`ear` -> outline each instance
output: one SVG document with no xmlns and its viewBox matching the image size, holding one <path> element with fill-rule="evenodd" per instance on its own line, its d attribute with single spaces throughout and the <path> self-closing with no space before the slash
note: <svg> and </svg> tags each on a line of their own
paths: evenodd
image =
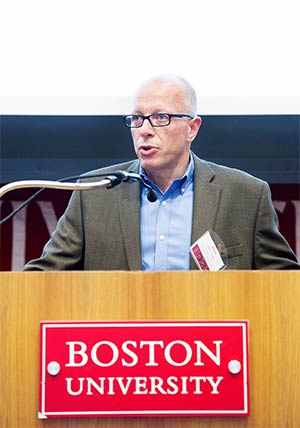
<svg viewBox="0 0 300 428">
<path fill-rule="evenodd" d="M 188 137 L 187 141 L 190 143 L 195 139 L 197 135 L 202 123 L 202 119 L 200 116 L 196 116 L 195 118 L 190 120 L 189 122 L 190 128 L 188 133 Z"/>
</svg>

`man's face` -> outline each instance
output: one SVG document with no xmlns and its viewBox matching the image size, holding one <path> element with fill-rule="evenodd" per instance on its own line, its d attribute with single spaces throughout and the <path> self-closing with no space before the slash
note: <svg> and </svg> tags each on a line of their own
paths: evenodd
<svg viewBox="0 0 300 428">
<path fill-rule="evenodd" d="M 171 122 L 168 126 L 162 127 L 153 127 L 147 119 L 144 122 L 142 127 L 131 129 L 135 152 L 150 178 L 155 180 L 155 176 L 164 173 L 173 178 L 177 178 L 183 175 L 188 164 L 190 145 L 197 132 L 200 125 L 195 129 L 194 121 L 187 118 L 171 118 Z M 182 88 L 168 82 L 154 81 L 145 86 L 140 90 L 135 98 L 133 106 L 132 114 L 148 115 L 156 113 L 191 113 L 188 108 Z"/>
</svg>

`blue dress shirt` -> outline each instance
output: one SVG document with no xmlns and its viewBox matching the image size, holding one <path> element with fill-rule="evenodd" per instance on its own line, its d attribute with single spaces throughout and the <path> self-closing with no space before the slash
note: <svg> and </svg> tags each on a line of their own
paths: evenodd
<svg viewBox="0 0 300 428">
<path fill-rule="evenodd" d="M 142 167 L 140 172 L 143 180 L 153 188 L 157 192 L 158 198 L 156 202 L 149 202 L 147 198 L 147 190 L 145 186 L 142 186 L 141 199 L 141 218 L 140 222 L 141 232 L 142 270 L 156 271 L 177 270 L 189 270 L 190 266 L 190 257 L 189 250 L 191 242 L 193 200 L 194 176 L 194 163 L 192 157 L 190 157 L 190 162 L 188 167 L 184 176 L 174 181 L 169 189 L 164 193 L 149 179 Z"/>
</svg>

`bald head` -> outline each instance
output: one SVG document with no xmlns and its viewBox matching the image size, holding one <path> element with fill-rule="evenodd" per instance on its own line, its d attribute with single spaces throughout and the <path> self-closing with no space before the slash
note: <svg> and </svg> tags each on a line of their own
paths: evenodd
<svg viewBox="0 0 300 428">
<path fill-rule="evenodd" d="M 196 93 L 194 89 L 190 83 L 185 79 L 183 77 L 171 74 L 161 74 L 163 75 L 158 75 L 147 80 L 138 88 L 134 96 L 135 101 L 145 90 L 150 91 L 153 89 L 153 95 L 159 89 L 160 93 L 171 90 L 172 92 L 177 94 L 177 98 L 181 101 L 179 102 L 184 105 L 187 113 L 195 115 L 197 114 L 197 98 Z"/>
</svg>

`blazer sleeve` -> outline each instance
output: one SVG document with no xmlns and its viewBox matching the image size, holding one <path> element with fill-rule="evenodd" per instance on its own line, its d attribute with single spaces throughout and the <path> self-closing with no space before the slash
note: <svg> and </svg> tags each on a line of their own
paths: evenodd
<svg viewBox="0 0 300 428">
<path fill-rule="evenodd" d="M 271 270 L 290 269 L 294 270 L 300 269 L 300 267 L 295 255 L 292 251 L 288 243 L 279 231 L 277 214 L 272 203 L 271 194 L 268 184 L 264 182 L 262 187 L 262 191 L 258 209 L 255 227 L 254 262 L 254 269 L 267 269 Z"/>
</svg>

